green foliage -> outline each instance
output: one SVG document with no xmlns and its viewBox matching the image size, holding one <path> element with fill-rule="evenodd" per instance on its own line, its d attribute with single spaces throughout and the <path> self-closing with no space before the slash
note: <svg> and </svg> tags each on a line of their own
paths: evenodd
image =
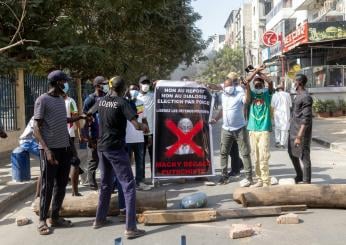
<svg viewBox="0 0 346 245">
<path fill-rule="evenodd" d="M 336 102 L 333 100 L 327 100 L 325 101 L 326 111 L 329 112 L 336 112 L 337 110 Z"/>
<path fill-rule="evenodd" d="M 314 112 L 318 113 L 322 112 L 326 112 L 327 110 L 326 111 L 326 106 L 325 102 L 319 99 L 315 99 L 313 103 L 312 109 L 313 107 Z"/>
<path fill-rule="evenodd" d="M 55 68 L 70 70 L 73 76 L 85 79 L 101 74 L 105 76 L 122 75 L 133 81 L 141 75 L 146 74 L 154 78 L 165 78 L 179 63 L 184 62 L 189 65 L 200 57 L 202 50 L 206 47 L 206 43 L 202 38 L 202 32 L 195 27 L 195 22 L 201 17 L 191 8 L 191 0 L 133 0 L 129 1 L 121 0 L 29 0 L 27 8 L 27 13 L 22 34 L 23 38 L 40 41 L 40 43 L 13 48 L 0 58 L 0 68 L 9 69 L 20 66 L 24 66 L 36 72 L 45 74 L 49 70 Z M 0 48 L 8 43 L 15 31 L 14 25 L 17 21 L 6 8 L 0 8 Z M 5 2 L 13 8 L 19 16 L 21 9 L 18 1 L 6 0 Z"/>
<path fill-rule="evenodd" d="M 242 65 L 243 57 L 241 49 L 233 49 L 226 46 L 216 54 L 215 58 L 209 61 L 208 66 L 202 76 L 202 80 L 211 83 L 222 83 L 225 79 L 228 73 L 232 71 L 235 72 L 240 73 L 242 69 Z"/>
<path fill-rule="evenodd" d="M 340 99 L 338 101 L 338 108 L 341 110 L 346 110 L 346 100 Z"/>
</svg>

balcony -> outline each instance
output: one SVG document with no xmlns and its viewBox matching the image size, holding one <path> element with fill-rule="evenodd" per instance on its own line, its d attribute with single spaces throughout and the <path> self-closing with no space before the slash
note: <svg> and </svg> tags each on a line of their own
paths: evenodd
<svg viewBox="0 0 346 245">
<path fill-rule="evenodd" d="M 292 0 L 282 0 L 277 4 L 276 4 L 272 10 L 266 15 L 266 29 L 269 30 L 271 29 L 278 23 L 283 19 L 289 18 L 292 14 L 293 16 L 294 11 L 292 7 Z"/>
<path fill-rule="evenodd" d="M 346 66 L 344 65 L 334 65 L 332 66 L 319 66 L 307 67 L 303 69 L 302 69 L 300 73 L 305 74 L 308 78 L 309 83 L 308 86 L 310 88 L 337 88 L 346 86 Z"/>
</svg>

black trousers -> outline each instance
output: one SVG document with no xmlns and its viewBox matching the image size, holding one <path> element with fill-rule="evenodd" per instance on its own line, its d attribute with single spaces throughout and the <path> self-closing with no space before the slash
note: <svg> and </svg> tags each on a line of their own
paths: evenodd
<svg viewBox="0 0 346 245">
<path fill-rule="evenodd" d="M 87 176 L 87 180 L 89 185 L 96 185 L 96 171 L 98 167 L 99 163 L 99 159 L 97 151 L 97 149 L 92 148 L 88 147 L 88 154 L 87 152 L 88 159 Z"/>
<path fill-rule="evenodd" d="M 152 174 L 153 169 L 153 140 L 152 138 L 152 143 L 150 146 L 149 143 L 149 139 L 147 138 L 152 137 L 152 135 L 144 135 L 144 153 L 143 158 L 145 163 L 146 151 L 148 149 L 150 159 L 151 173 L 151 177 L 153 173 Z"/>
<path fill-rule="evenodd" d="M 238 174 L 240 173 L 240 169 L 243 168 L 243 163 L 241 158 L 240 157 L 239 153 L 239 149 L 238 145 L 236 141 L 234 141 L 231 148 L 230 152 L 231 162 L 231 172 Z"/>
<path fill-rule="evenodd" d="M 311 170 L 310 149 L 310 142 L 303 143 L 301 147 L 298 152 L 301 157 L 297 157 L 297 154 L 294 153 L 295 151 L 296 150 L 291 148 L 294 147 L 294 139 L 291 139 L 291 137 L 289 137 L 288 149 L 288 153 L 296 172 L 296 182 L 303 181 L 309 183 L 311 183 Z M 303 169 L 302 167 L 301 165 L 303 165 Z"/>
<path fill-rule="evenodd" d="M 70 170 L 71 152 L 70 147 L 63 148 L 50 149 L 54 155 L 55 159 L 59 162 L 57 165 L 50 164 L 47 160 L 45 153 L 42 149 L 40 152 L 40 158 L 41 180 L 40 205 L 40 221 L 44 221 L 48 218 L 48 214 L 51 202 L 52 200 L 52 208 L 51 219 L 59 219 L 59 212 L 64 199 Z"/>
</svg>

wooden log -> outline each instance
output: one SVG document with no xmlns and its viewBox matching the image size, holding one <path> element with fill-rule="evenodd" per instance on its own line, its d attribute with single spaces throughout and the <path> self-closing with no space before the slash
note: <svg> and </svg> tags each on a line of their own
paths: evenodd
<svg viewBox="0 0 346 245">
<path fill-rule="evenodd" d="M 256 217 L 267 216 L 274 216 L 281 215 L 283 211 L 281 206 L 274 206 L 272 207 L 261 207 L 247 208 L 225 209 L 184 209 L 164 210 L 146 211 L 138 215 L 138 222 L 147 225 L 172 224 L 181 223 L 212 222 L 218 220 L 236 218 Z M 305 209 L 306 211 L 306 205 L 297 205 L 295 206 L 284 206 L 284 210 L 297 210 L 301 211 Z"/>
<path fill-rule="evenodd" d="M 233 194 L 233 198 L 236 202 L 240 203 L 245 207 L 265 206 L 282 205 L 290 205 L 305 204 L 309 208 L 346 208 L 346 184 L 329 184 L 325 185 L 311 184 L 300 184 L 298 185 L 291 185 L 273 186 L 253 189 L 245 188 L 237 188 Z"/>
<path fill-rule="evenodd" d="M 66 217 L 94 217 L 96 213 L 96 210 L 99 196 L 97 192 L 93 192 L 80 197 L 74 197 L 70 195 L 66 195 L 60 213 L 61 216 Z M 142 212 L 146 210 L 164 209 L 167 208 L 166 191 L 136 191 L 136 212 Z M 118 201 L 117 195 L 112 195 L 110 205 L 108 216 L 117 215 L 119 214 Z M 39 209 L 39 199 L 36 199 L 32 207 L 34 212 L 38 215 Z"/>
</svg>

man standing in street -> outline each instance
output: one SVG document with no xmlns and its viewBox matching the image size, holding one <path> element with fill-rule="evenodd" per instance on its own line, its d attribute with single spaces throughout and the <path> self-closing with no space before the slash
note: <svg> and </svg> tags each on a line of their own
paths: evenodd
<svg viewBox="0 0 346 245">
<path fill-rule="evenodd" d="M 143 76 L 139 79 L 140 91 L 140 92 L 137 99 L 143 101 L 144 105 L 144 110 L 149 129 L 149 132 L 144 134 L 144 153 L 143 157 L 145 162 L 146 151 L 148 148 L 149 158 L 150 156 L 151 175 L 152 177 L 153 165 L 153 138 L 154 108 L 154 93 L 150 91 L 150 87 L 151 83 L 149 78 L 147 76 Z"/>
<path fill-rule="evenodd" d="M 110 80 L 110 93 L 100 100 L 97 105 L 97 109 L 99 114 L 100 137 L 98 141 L 98 153 L 100 161 L 101 185 L 99 199 L 94 226 L 99 227 L 107 223 L 106 217 L 108 212 L 113 184 L 113 173 L 115 173 L 117 179 L 124 193 L 126 209 L 126 226 L 125 235 L 128 239 L 132 239 L 144 235 L 146 231 L 137 229 L 136 220 L 136 185 L 130 164 L 129 157 L 125 147 L 125 138 L 127 121 L 130 121 L 137 130 L 148 131 L 148 127 L 144 124 L 138 123 L 136 119 L 136 114 L 127 101 L 123 98 L 126 88 L 125 82 L 121 77 L 117 76 Z"/>
<path fill-rule="evenodd" d="M 69 78 L 64 72 L 57 70 L 48 74 L 49 87 L 49 91 L 38 98 L 35 103 L 34 112 L 34 137 L 38 140 L 40 148 L 41 189 L 40 199 L 39 220 L 38 233 L 45 236 L 51 232 L 46 222 L 52 198 L 53 195 L 51 217 L 51 223 L 52 227 L 72 227 L 72 222 L 59 217 L 59 212 L 65 196 L 66 187 L 70 170 L 70 166 L 71 152 L 70 148 L 69 135 L 66 127 L 67 123 L 79 120 L 79 118 L 66 118 L 66 112 L 65 103 L 62 97 L 64 93 L 63 89 Z"/>
<path fill-rule="evenodd" d="M 245 172 L 245 179 L 240 182 L 241 186 L 246 187 L 250 186 L 252 183 L 252 167 L 250 155 L 250 147 L 249 143 L 248 132 L 246 129 L 246 123 L 244 115 L 244 105 L 249 101 L 249 89 L 250 91 L 249 83 L 246 84 L 246 93 L 240 85 L 239 87 L 239 76 L 232 71 L 227 77 L 224 83 L 224 92 L 222 95 L 222 110 L 220 110 L 217 116 L 211 120 L 211 123 L 216 123 L 219 119 L 223 118 L 223 123 L 221 137 L 221 142 L 220 157 L 221 161 L 222 175 L 219 181 L 220 184 L 226 184 L 230 182 L 228 171 L 228 158 L 232 146 L 235 141 L 238 143 L 244 164 Z"/>
<path fill-rule="evenodd" d="M 271 80 L 265 75 L 263 73 L 257 72 L 257 74 L 253 81 L 253 88 L 251 91 L 251 97 L 250 104 L 249 119 L 247 129 L 249 130 L 250 142 L 251 146 L 252 158 L 255 163 L 255 170 L 258 181 L 253 187 L 269 186 L 271 181 L 270 182 L 269 169 L 270 147 L 270 132 L 272 129 L 270 109 L 271 109 L 271 101 L 273 89 L 273 84 Z M 267 82 L 268 88 L 265 87 L 265 81 Z"/>
<path fill-rule="evenodd" d="M 97 190 L 96 173 L 98 166 L 99 161 L 97 153 L 97 140 L 99 136 L 98 127 L 99 129 L 98 114 L 96 111 L 93 116 L 85 126 L 83 130 L 83 135 L 88 141 L 88 150 L 87 171 L 87 181 L 82 185 L 88 186 L 93 190 Z M 83 111 L 86 115 L 90 109 L 107 93 L 109 88 L 107 80 L 102 76 L 98 76 L 93 80 L 93 85 L 95 89 L 94 93 L 90 94 L 84 101 Z"/>
<path fill-rule="evenodd" d="M 275 135 L 276 147 L 284 149 L 287 142 L 288 136 L 288 132 L 290 124 L 290 110 L 292 106 L 292 102 L 289 93 L 285 92 L 283 84 L 281 84 L 277 86 L 277 91 L 274 93 L 272 98 L 271 105 L 274 110 Z"/>
<path fill-rule="evenodd" d="M 311 184 L 311 170 L 310 149 L 312 133 L 312 106 L 313 102 L 312 98 L 306 90 L 305 88 L 307 81 L 307 77 L 302 74 L 297 74 L 295 80 L 294 87 L 297 93 L 297 94 L 293 102 L 292 118 L 291 120 L 288 144 L 288 153 L 290 157 L 294 167 L 297 174 L 295 178 L 296 183 L 303 182 L 301 183 Z M 301 166 L 301 162 L 303 166 L 303 171 Z"/>
</svg>

